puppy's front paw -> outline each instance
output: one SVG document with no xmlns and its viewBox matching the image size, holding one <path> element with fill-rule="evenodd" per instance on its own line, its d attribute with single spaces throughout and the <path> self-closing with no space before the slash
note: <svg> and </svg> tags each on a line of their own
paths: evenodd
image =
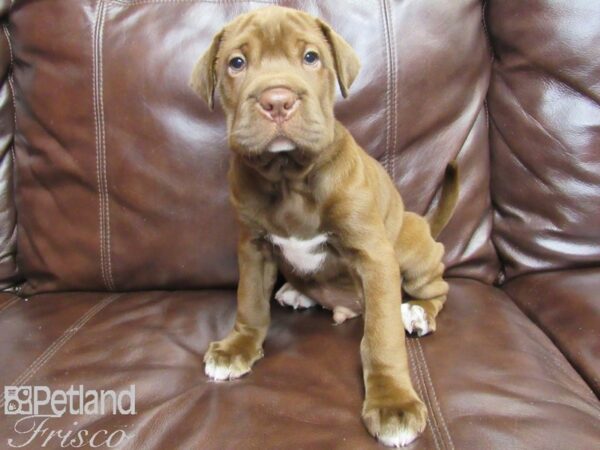
<svg viewBox="0 0 600 450">
<path fill-rule="evenodd" d="M 236 351 L 229 348 L 225 341 L 217 341 L 211 343 L 207 351 L 204 356 L 205 370 L 205 374 L 212 379 L 217 381 L 232 380 L 238 378 L 250 372 L 254 363 L 263 356 L 262 349 L 250 349 L 246 351 Z"/>
<path fill-rule="evenodd" d="M 427 417 L 427 409 L 419 399 L 410 401 L 397 407 L 386 406 L 382 407 L 364 407 L 362 415 L 365 424 L 370 433 L 386 446 L 393 447 L 405 446 L 409 444 L 419 436 L 425 428 Z"/>
</svg>

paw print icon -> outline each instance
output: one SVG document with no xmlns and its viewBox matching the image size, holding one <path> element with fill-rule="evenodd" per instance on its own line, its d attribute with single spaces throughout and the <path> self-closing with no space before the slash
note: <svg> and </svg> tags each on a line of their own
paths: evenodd
<svg viewBox="0 0 600 450">
<path fill-rule="evenodd" d="M 33 408 L 33 394 L 31 386 L 5 386 L 4 394 L 5 402 L 4 413 L 7 415 L 23 415 L 32 414 Z"/>
</svg>

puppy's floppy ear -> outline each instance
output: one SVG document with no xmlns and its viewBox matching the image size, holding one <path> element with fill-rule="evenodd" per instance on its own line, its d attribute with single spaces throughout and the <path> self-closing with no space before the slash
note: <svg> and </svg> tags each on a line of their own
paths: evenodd
<svg viewBox="0 0 600 450">
<path fill-rule="evenodd" d="M 223 29 L 213 37 L 212 43 L 195 65 L 193 69 L 189 84 L 192 89 L 206 102 L 211 112 L 214 107 L 214 93 L 217 82 L 216 67 L 215 69 L 216 58 L 224 31 Z"/>
<path fill-rule="evenodd" d="M 343 97 L 347 98 L 348 94 L 348 90 L 356 77 L 360 69 L 360 61 L 353 48 L 337 33 L 326 23 L 317 18 L 317 23 L 329 44 L 332 52 L 339 86 Z"/>
</svg>

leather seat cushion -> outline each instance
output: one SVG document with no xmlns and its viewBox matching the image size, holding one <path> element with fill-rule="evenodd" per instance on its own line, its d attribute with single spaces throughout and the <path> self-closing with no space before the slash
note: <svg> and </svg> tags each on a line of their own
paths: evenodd
<svg viewBox="0 0 600 450">
<path fill-rule="evenodd" d="M 527 275 L 516 279 L 505 286 L 507 292 L 527 315 L 549 336 L 597 394 L 600 394 L 600 304 L 597 297 L 600 290 L 600 268 L 552 272 Z"/>
<path fill-rule="evenodd" d="M 88 389 L 124 389 L 134 383 L 136 391 L 136 416 L 87 416 L 52 418 L 47 425 L 50 429 L 71 427 L 76 418 L 79 428 L 91 430 L 124 428 L 134 434 L 129 448 L 172 448 L 174 441 L 181 448 L 276 448 L 380 448 L 364 429 L 359 417 L 363 392 L 359 352 L 362 323 L 360 318 L 334 327 L 330 313 L 319 309 L 297 312 L 273 304 L 273 322 L 265 346 L 265 356 L 250 375 L 230 383 L 209 382 L 203 374 L 202 355 L 210 341 L 222 337 L 232 325 L 235 311 L 234 291 L 155 291 L 126 294 L 63 293 L 39 295 L 14 303 L 0 313 L 0 360 L 12 362 L 0 366 L 0 381 L 4 384 L 43 385 L 64 389 L 81 383 Z M 501 291 L 475 281 L 453 279 L 450 298 L 439 319 L 438 331 L 429 337 L 408 340 L 414 383 L 431 412 L 427 430 L 414 446 L 421 448 L 593 448 L 600 438 L 598 423 L 600 409 L 594 394 L 546 336 Z M 17 437 L 12 430 L 16 416 L 0 416 L 0 442 Z"/>
</svg>

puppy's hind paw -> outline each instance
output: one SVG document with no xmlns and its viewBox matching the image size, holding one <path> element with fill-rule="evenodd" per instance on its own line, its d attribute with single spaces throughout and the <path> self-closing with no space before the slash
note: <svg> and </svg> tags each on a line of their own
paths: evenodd
<svg viewBox="0 0 600 450">
<path fill-rule="evenodd" d="M 304 309 L 312 307 L 316 305 L 316 302 L 312 299 L 298 291 L 289 283 L 286 282 L 277 292 L 275 295 L 275 298 L 281 306 L 290 306 L 296 309 Z"/>
<path fill-rule="evenodd" d="M 339 325 L 343 323 L 347 320 L 357 317 L 359 313 L 353 311 L 346 307 L 342 306 L 336 306 L 333 311 L 333 319 L 335 325 Z"/>
<path fill-rule="evenodd" d="M 416 332 L 418 336 L 423 336 L 435 331 L 435 323 L 433 318 L 433 320 L 429 318 L 427 313 L 423 307 L 408 302 L 402 304 L 401 307 L 402 318 L 405 330 L 410 334 Z"/>
</svg>

